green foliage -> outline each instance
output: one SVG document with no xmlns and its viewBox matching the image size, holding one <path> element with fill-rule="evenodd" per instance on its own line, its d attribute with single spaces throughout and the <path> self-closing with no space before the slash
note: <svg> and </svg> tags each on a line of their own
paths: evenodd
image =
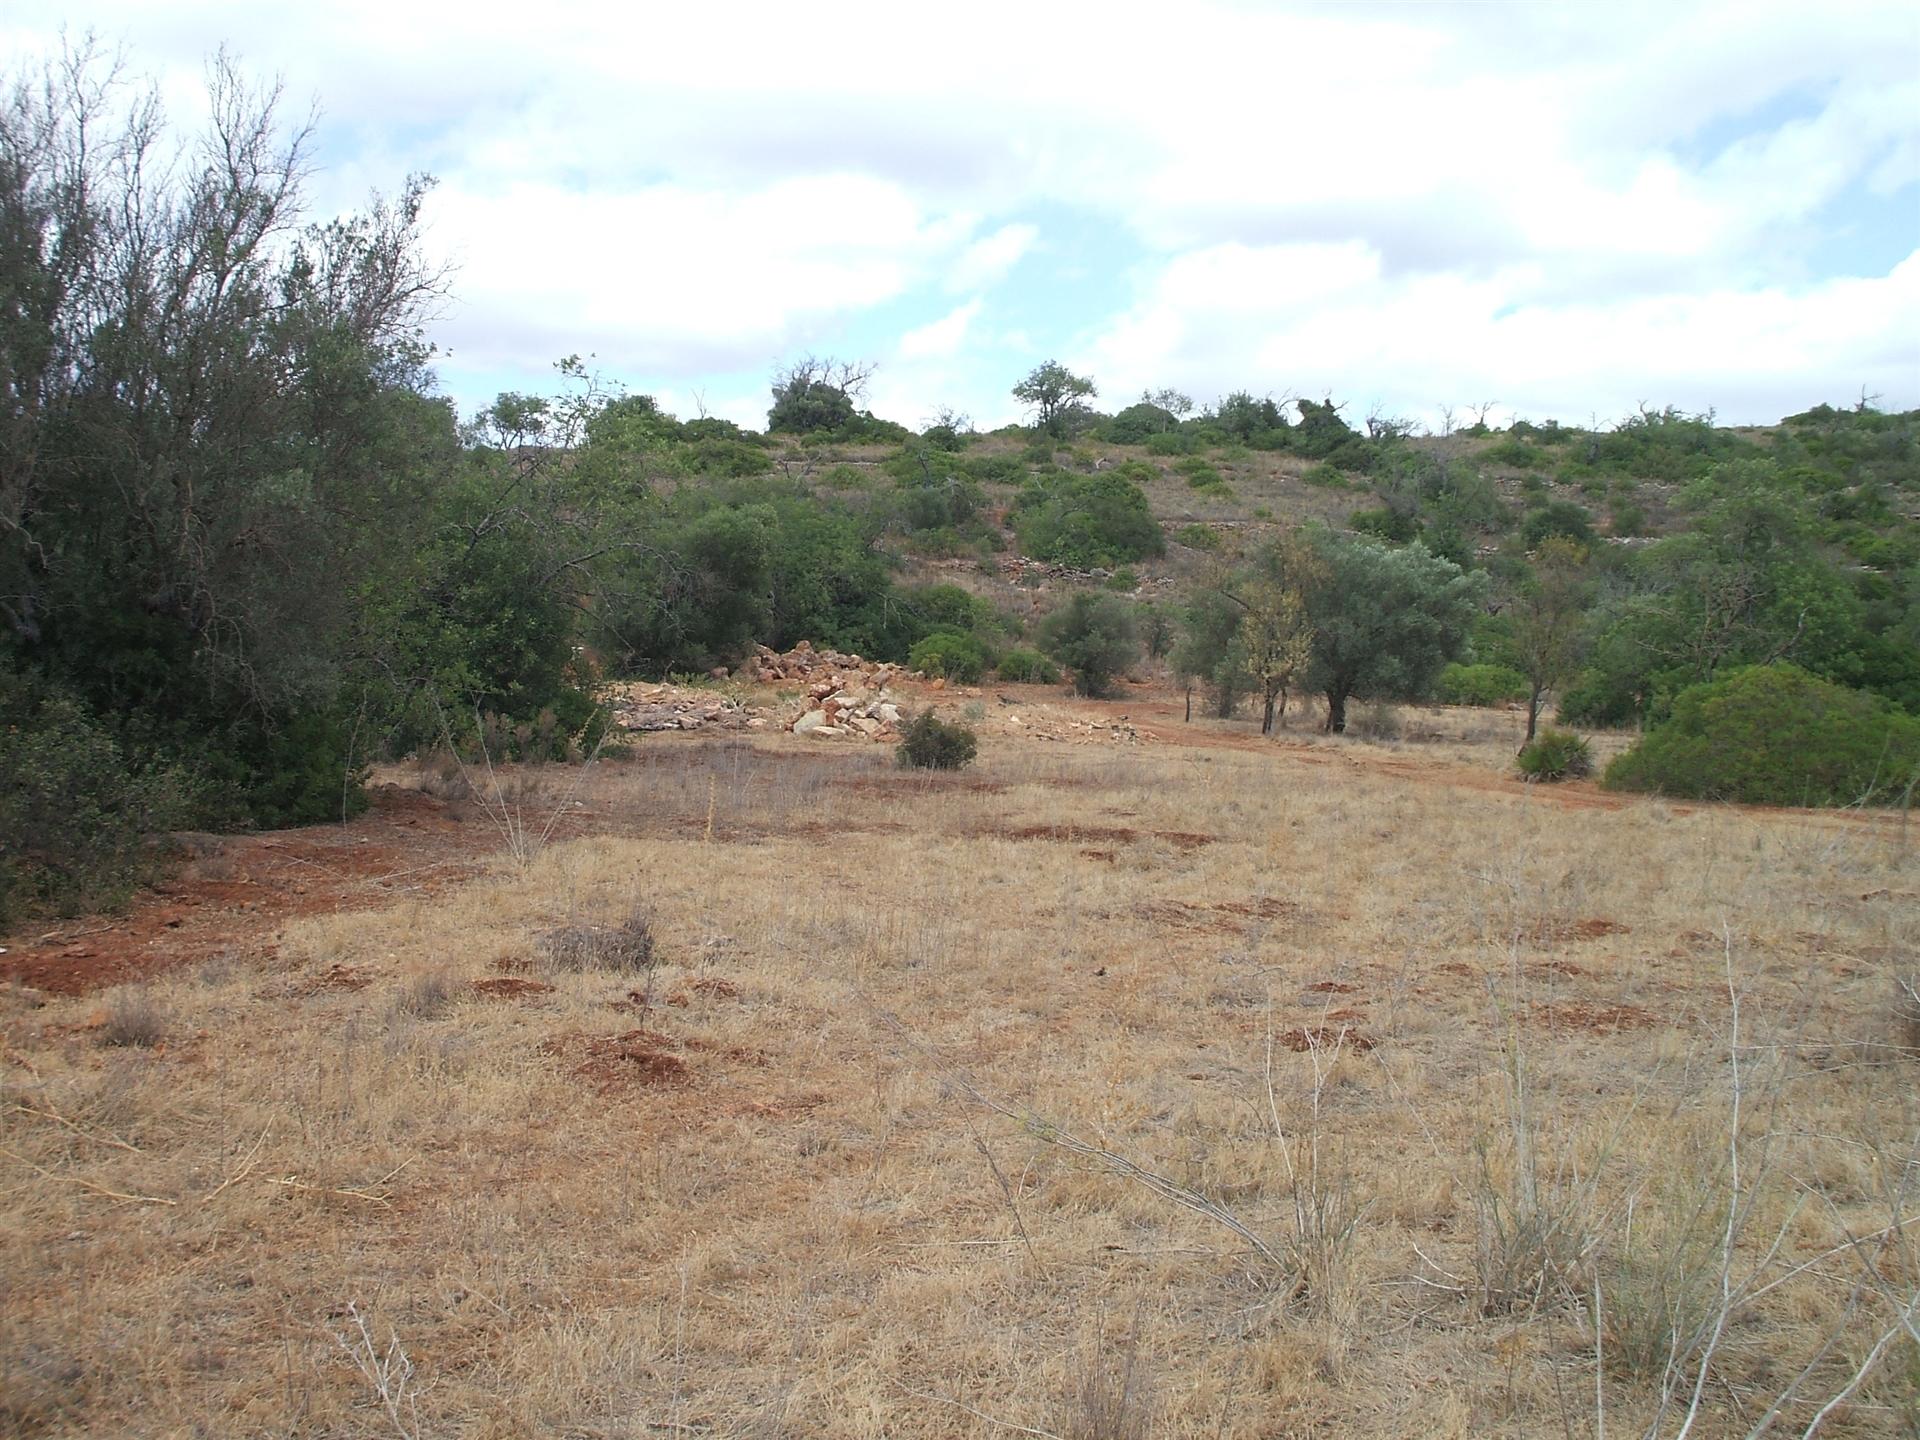
<svg viewBox="0 0 1920 1440">
<path fill-rule="evenodd" d="M 996 669 L 1000 679 L 1009 683 L 1057 684 L 1060 678 L 1058 668 L 1038 651 L 1026 648 L 1015 648 L 1006 652 L 1000 659 Z"/>
<path fill-rule="evenodd" d="M 1494 707 L 1526 698 L 1530 689 L 1526 675 L 1506 665 L 1490 663 L 1463 664 L 1455 662 L 1444 666 L 1437 683 L 1436 694 L 1443 703 L 1463 706 Z"/>
<path fill-rule="evenodd" d="M 1289 421 L 1278 405 L 1269 397 L 1257 399 L 1248 391 L 1236 391 L 1224 397 L 1213 410 L 1212 422 L 1221 432 L 1257 449 L 1274 450 L 1287 448 L 1291 440 Z"/>
<path fill-rule="evenodd" d="M 1568 500 L 1553 500 L 1530 511 L 1523 522 L 1522 535 L 1529 548 L 1536 547 L 1552 537 L 1562 537 L 1583 544 L 1591 542 L 1594 535 L 1590 513 L 1583 507 Z"/>
<path fill-rule="evenodd" d="M 937 530 L 967 531 L 974 528 L 986 502 L 979 484 L 965 474 L 952 455 L 921 445 L 912 446 L 886 464 L 885 468 L 898 482 L 898 508 L 901 521 L 910 532 Z"/>
<path fill-rule="evenodd" d="M 1199 438 L 1194 432 L 1184 428 L 1150 435 L 1142 442 L 1145 449 L 1151 454 L 1159 456 L 1190 455 L 1200 448 Z"/>
<path fill-rule="evenodd" d="M 1174 536 L 1176 542 L 1189 548 L 1206 552 L 1217 552 L 1223 548 L 1224 543 L 1218 531 L 1208 526 L 1200 524 L 1190 524 L 1181 528 Z"/>
<path fill-rule="evenodd" d="M 1176 471 L 1184 476 L 1191 487 L 1202 490 L 1224 488 L 1226 482 L 1221 472 L 1205 460 L 1196 456 L 1182 460 L 1175 467 Z"/>
<path fill-rule="evenodd" d="M 1920 772 L 1920 719 L 1901 713 L 1884 699 L 1837 685 L 1790 665 L 1746 667 L 1680 693 L 1669 717 L 1608 767 L 1604 784 L 1613 789 L 1648 791 L 1677 796 L 1784 805 L 1892 804 L 1907 799 Z"/>
<path fill-rule="evenodd" d="M 1058 362 L 1050 360 L 1037 367 L 1011 390 L 1012 396 L 1033 410 L 1037 430 L 1055 438 L 1062 438 L 1073 433 L 1088 416 L 1087 401 L 1097 395 L 1097 388 L 1091 378 L 1074 375 Z"/>
<path fill-rule="evenodd" d="M 1904 702 L 1912 693 L 1911 639 L 1919 633 L 1913 593 L 1890 587 L 1885 608 L 1865 605 L 1861 585 L 1841 572 L 1822 550 L 1794 480 L 1769 462 L 1746 460 L 1716 467 L 1685 492 L 1692 527 L 1639 551 L 1628 562 L 1599 618 L 1599 632 L 1580 678 L 1563 699 L 1563 713 L 1603 723 L 1662 718 L 1678 692 L 1738 666 L 1789 660 L 1842 685 L 1870 688 Z"/>
<path fill-rule="evenodd" d="M 1310 539 L 1322 566 L 1305 598 L 1315 642 L 1308 683 L 1328 696 L 1330 729 L 1343 731 L 1348 699 L 1409 699 L 1424 696 L 1446 662 L 1458 656 L 1486 592 L 1486 576 L 1467 573 L 1416 543 L 1399 548 L 1374 539 L 1316 531 Z"/>
<path fill-rule="evenodd" d="M 1688 415 L 1670 406 L 1660 411 L 1644 410 L 1607 432 L 1586 434 L 1574 445 L 1562 478 L 1578 479 L 1584 470 L 1677 482 L 1702 477 L 1716 465 L 1752 453 L 1754 446 L 1727 431 L 1714 428 L 1712 415 Z"/>
<path fill-rule="evenodd" d="M 977 739 L 973 730 L 956 722 L 943 722 L 930 710 L 916 717 L 904 727 L 897 754 L 899 767 L 957 771 L 972 762 L 977 753 Z"/>
<path fill-rule="evenodd" d="M 1615 500 L 1609 508 L 1609 531 L 1612 536 L 1624 538 L 1635 537 L 1644 533 L 1646 525 L 1646 515 L 1639 506 L 1627 501 Z"/>
<path fill-rule="evenodd" d="M 918 641 L 910 651 L 908 661 L 911 668 L 927 674 L 969 684 L 978 682 L 986 669 L 986 658 L 980 643 L 971 635 L 948 631 L 937 631 Z"/>
<path fill-rule="evenodd" d="M 1107 568 L 1165 553 L 1164 536 L 1151 514 L 1144 491 L 1118 470 L 1086 475 L 1037 476 L 1027 484 L 1014 507 L 1014 525 L 1023 549 L 1030 555 L 1083 569 Z"/>
<path fill-rule="evenodd" d="M 1303 483 L 1317 488 L 1338 489 L 1349 489 L 1352 483 L 1344 472 L 1336 466 L 1323 462 L 1309 467 L 1300 477 Z"/>
<path fill-rule="evenodd" d="M 1076 690 L 1084 696 L 1099 697 L 1108 693 L 1113 683 L 1139 656 L 1139 638 L 1133 609 L 1116 596 L 1081 592 L 1047 617 L 1041 628 L 1041 641 L 1047 653 L 1074 672 Z"/>
<path fill-rule="evenodd" d="M 1411 513 L 1390 508 L 1383 507 L 1355 511 L 1349 518 L 1349 526 L 1356 532 L 1378 538 L 1394 544 L 1404 544 L 1418 537 L 1421 528 L 1418 519 Z"/>
<path fill-rule="evenodd" d="M 1505 466 L 1520 470 L 1536 470 L 1545 468 L 1552 459 L 1545 449 L 1529 444 L 1524 439 L 1510 437 L 1482 451 L 1480 457 L 1486 463 Z"/>
<path fill-rule="evenodd" d="M 1249 691 L 1252 682 L 1244 662 L 1241 627 L 1245 611 L 1222 589 L 1208 588 L 1195 595 L 1181 615 L 1179 637 L 1172 649 L 1172 663 L 1175 675 L 1184 681 L 1201 681 L 1211 692 L 1216 715 L 1229 716 L 1239 698 Z"/>
<path fill-rule="evenodd" d="M 967 456 L 961 463 L 961 472 L 978 482 L 1005 485 L 1020 484 L 1027 478 L 1028 465 L 1021 456 L 1010 454 Z"/>
<path fill-rule="evenodd" d="M 72 696 L 17 674 L 0 673 L 6 684 L 0 703 L 0 927 L 41 912 L 68 915 L 120 904 L 148 870 L 146 835 L 188 823 L 198 812 L 195 782 L 178 768 L 146 768 L 133 761 L 108 729 Z"/>
<path fill-rule="evenodd" d="M 1148 401 L 1142 401 L 1124 409 L 1098 425 L 1095 432 L 1098 438 L 1117 444 L 1133 445 L 1145 443 L 1151 436 L 1173 432 L 1180 424 L 1179 418 L 1170 411 Z"/>
<path fill-rule="evenodd" d="M 1582 737 L 1572 732 L 1548 727 L 1519 751 L 1516 764 L 1521 774 L 1531 780 L 1549 782 L 1585 778 L 1593 772 L 1590 744 Z"/>
</svg>

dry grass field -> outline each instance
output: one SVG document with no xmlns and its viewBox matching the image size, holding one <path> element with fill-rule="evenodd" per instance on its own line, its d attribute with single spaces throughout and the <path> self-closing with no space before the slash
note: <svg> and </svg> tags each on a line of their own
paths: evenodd
<svg viewBox="0 0 1920 1440">
<path fill-rule="evenodd" d="M 1181 725 L 1165 697 L 1149 706 L 1161 743 L 1066 745 L 989 731 L 976 766 L 955 776 L 899 772 L 884 747 L 843 749 L 786 736 L 648 738 L 628 760 L 512 778 L 525 832 L 503 848 L 482 804 L 457 825 L 435 800 L 421 833 L 469 838 L 469 865 L 427 887 L 351 888 L 136 984 L 66 998 L 18 986 L 0 995 L 0 1433 L 97 1436 L 1050 1437 L 1888 1435 L 1920 1433 L 1920 1116 L 1916 1025 L 1897 988 L 1920 952 L 1920 842 L 1895 817 L 1746 811 L 1521 787 L 1503 777 L 1512 738 L 1475 720 L 1430 743 L 1255 737 L 1244 723 Z"/>
</svg>

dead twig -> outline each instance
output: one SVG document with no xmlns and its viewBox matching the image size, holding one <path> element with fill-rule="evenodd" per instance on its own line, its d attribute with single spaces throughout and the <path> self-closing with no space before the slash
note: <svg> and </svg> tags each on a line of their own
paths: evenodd
<svg viewBox="0 0 1920 1440">
<path fill-rule="evenodd" d="M 47 1169 L 6 1147 L 0 1147 L 0 1153 L 20 1162 L 47 1179 L 75 1184 L 92 1192 L 123 1203 L 152 1204 L 176 1208 L 179 1202 L 175 1199 L 118 1191 L 79 1176 L 63 1175 Z"/>
</svg>

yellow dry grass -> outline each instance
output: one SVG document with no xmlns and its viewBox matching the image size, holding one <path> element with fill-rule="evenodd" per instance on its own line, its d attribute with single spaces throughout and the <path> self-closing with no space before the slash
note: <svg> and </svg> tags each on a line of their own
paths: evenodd
<svg viewBox="0 0 1920 1440">
<path fill-rule="evenodd" d="M 1676 1432 L 1695 1395 L 1666 1354 L 1720 1295 L 1729 1200 L 1738 1207 L 1728 1285 L 1757 1275 L 1721 1335 L 1691 1434 L 1744 1435 L 1804 1367 L 1778 1430 L 1797 1435 L 1862 1362 L 1916 1288 L 1914 1058 L 1901 1051 L 1894 979 L 1920 942 L 1916 849 L 1896 822 L 1667 806 L 1567 807 L 1552 794 L 1455 785 L 1329 755 L 1424 763 L 1415 747 L 1107 748 L 994 739 L 959 777 L 902 775 L 880 750 L 832 750 L 786 738 L 654 741 L 592 778 L 561 840 L 434 898 L 294 923 L 272 961 L 221 964 L 149 986 L 162 1043 L 105 1047 L 82 1022 L 99 1001 L 6 1002 L 0 1151 L 0 1431 L 23 1434 L 393 1436 L 1550 1436 Z M 1912 1433 L 1920 1358 L 1899 1334 L 1820 1434 Z M 650 976 L 551 964 L 540 938 L 557 927 L 613 925 L 643 913 L 660 961 Z M 1452 742 L 1446 765 L 1496 767 L 1510 745 Z M 472 984 L 506 977 L 553 987 L 500 998 Z"/>
</svg>

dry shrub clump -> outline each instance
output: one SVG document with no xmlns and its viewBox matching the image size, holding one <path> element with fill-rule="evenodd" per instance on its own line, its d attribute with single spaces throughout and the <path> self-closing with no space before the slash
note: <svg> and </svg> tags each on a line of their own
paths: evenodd
<svg viewBox="0 0 1920 1440">
<path fill-rule="evenodd" d="M 152 1048 L 164 1042 L 168 1028 L 168 1015 L 145 986 L 129 986 L 116 990 L 109 1001 L 99 1035 L 102 1044 L 113 1047 Z"/>
<path fill-rule="evenodd" d="M 574 922 L 549 929 L 538 936 L 538 948 L 547 967 L 556 972 L 599 970 L 622 974 L 636 974 L 649 971 L 657 964 L 655 942 L 650 921 L 645 913 L 636 909 L 615 924 L 602 925 Z"/>
</svg>

